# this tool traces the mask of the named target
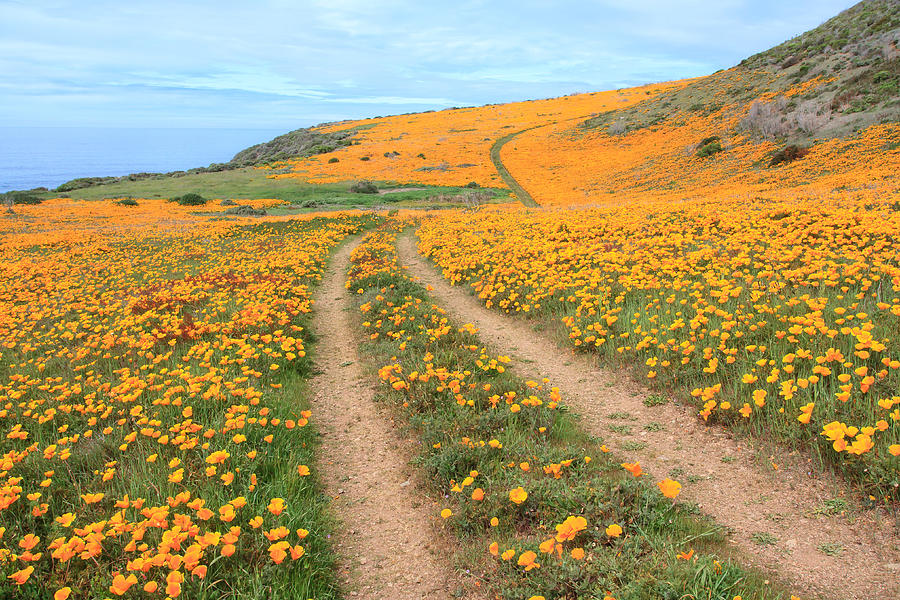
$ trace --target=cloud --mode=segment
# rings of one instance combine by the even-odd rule
[[[343,118],[529,99],[700,75],[731,65],[750,55],[818,24],[853,2],[828,0],[794,2],[723,0],[719,2],[651,0],[520,0],[463,0],[455,3],[415,2],[403,0],[261,0],[253,4],[231,0],[179,2],[172,0],[93,1],[65,0],[0,1],[0,124],[148,126],[187,122],[205,126],[290,127]]]

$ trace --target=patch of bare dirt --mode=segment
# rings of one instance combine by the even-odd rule
[[[347,243],[338,250],[317,292],[312,328],[317,336],[315,363],[320,372],[310,380],[310,389],[314,392],[313,414],[322,435],[319,464],[326,490],[332,498],[332,510],[344,526],[335,535],[335,548],[341,559],[341,576],[352,597],[414,600],[427,599],[446,599],[459,584],[448,561],[446,544],[437,534],[434,522],[438,508],[417,489],[414,473],[397,432],[391,425],[389,414],[374,403],[372,385],[359,364],[351,303],[344,284],[353,244]]]
[[[651,393],[624,374],[597,367],[595,358],[561,347],[533,329],[531,323],[486,309],[466,288],[452,286],[418,253],[412,235],[398,238],[398,255],[410,274],[424,282],[438,303],[458,322],[475,324],[482,339],[497,353],[509,355],[517,373],[534,378],[548,377],[590,433],[603,438],[614,452],[640,464],[655,481],[670,477],[684,484],[680,499],[693,501],[718,523],[728,528],[736,553],[745,561],[778,575],[805,597],[809,595],[848,600],[897,600],[900,596],[900,546],[896,518],[879,509],[863,510],[855,501],[854,493],[838,477],[812,469],[808,458],[784,452],[761,456],[750,438],[735,439],[725,428],[704,425],[693,408],[671,403],[648,407],[643,402]]]

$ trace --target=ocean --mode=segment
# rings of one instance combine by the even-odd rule
[[[284,129],[144,128],[30,127],[0,127],[0,192],[46,187],[51,189],[69,180],[80,177],[116,176],[140,172],[166,172],[207,166],[212,163],[227,162],[242,149],[271,139],[288,131]]]

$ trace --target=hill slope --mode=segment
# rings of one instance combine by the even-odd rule
[[[680,197],[718,193],[733,194],[813,186],[820,190],[874,182],[894,186],[893,172],[900,132],[900,0],[866,0],[810,31],[728,69],[706,77],[637,88],[528,102],[343,122],[314,129],[325,136],[355,131],[354,144],[325,155],[298,158],[270,165],[272,177],[327,182],[363,178],[446,185],[503,185],[496,169],[490,162],[490,149],[501,137],[507,142],[498,154],[509,172],[539,204],[579,204],[625,199],[648,193]]]
[[[101,197],[109,190],[123,196],[148,186],[161,186],[160,179],[182,178],[179,188],[206,182],[208,178],[252,180],[264,197],[282,198],[284,187],[302,183],[329,184],[367,179],[403,185],[476,186],[515,189],[523,201],[547,205],[589,204],[647,196],[677,199],[688,197],[807,193],[825,193],[873,185],[884,191],[896,189],[895,168],[900,138],[900,0],[865,0],[810,31],[747,59],[735,67],[700,78],[549,99],[338,122],[292,132],[240,152],[228,163],[197,170],[203,173],[140,174],[110,181],[83,180],[56,190],[68,192],[92,184],[91,197]],[[257,182],[269,180],[271,188]]]

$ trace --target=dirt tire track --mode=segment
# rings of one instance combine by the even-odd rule
[[[398,255],[410,274],[426,284],[436,301],[459,323],[471,322],[479,328],[481,337],[494,351],[510,356],[515,372],[535,378],[546,376],[559,388],[566,403],[579,415],[586,429],[604,440],[619,455],[638,462],[656,481],[670,475],[674,468],[684,472],[676,477],[684,486],[680,500],[692,500],[718,523],[728,528],[738,557],[778,575],[801,593],[850,600],[897,600],[900,596],[900,541],[896,520],[882,511],[857,508],[846,485],[830,474],[809,473],[798,456],[780,456],[775,460],[786,462],[776,471],[767,460],[764,467],[755,461],[750,439],[735,440],[725,428],[705,426],[690,408],[671,403],[650,408],[642,404],[649,392],[623,374],[597,368],[594,358],[559,346],[533,330],[530,323],[489,310],[465,288],[451,286],[428,261],[418,254],[412,234],[398,237]],[[819,516],[815,513],[825,500],[841,496],[852,508],[843,515]],[[828,556],[819,549],[821,545],[839,543],[845,548],[838,556]],[[634,435],[616,434],[609,426],[630,425]],[[633,420],[613,419],[609,414],[627,412]],[[646,443],[645,449],[625,448],[628,442]],[[652,422],[664,428],[658,432],[643,428]]]
[[[331,509],[344,526],[334,535],[335,548],[340,558],[341,578],[351,596],[366,598],[392,598],[404,600],[446,599],[458,581],[445,558],[448,554],[433,525],[437,508],[416,489],[415,476],[396,431],[391,426],[385,409],[376,405],[371,380],[364,375],[357,352],[351,301],[345,283],[350,253],[357,243],[347,242],[338,249],[317,291],[312,327],[317,337],[315,363],[319,371],[309,382],[314,397],[312,403],[313,417],[322,435],[318,464],[326,490],[333,499]]]

